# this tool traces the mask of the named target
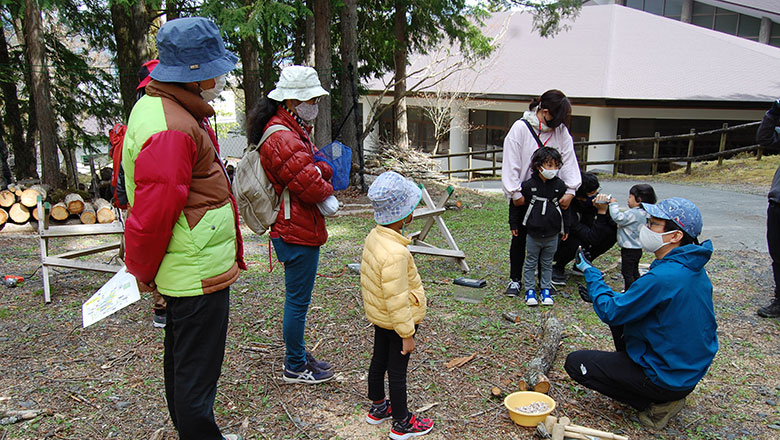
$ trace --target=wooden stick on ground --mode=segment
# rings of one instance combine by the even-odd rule
[[[536,356],[529,362],[527,371],[522,377],[519,386],[520,390],[531,390],[542,393],[547,393],[550,388],[550,382],[546,375],[553,364],[562,335],[563,331],[563,325],[551,314],[544,319],[541,331],[542,335],[541,339],[537,340],[538,348]]]

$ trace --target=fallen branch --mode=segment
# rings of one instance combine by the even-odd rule
[[[39,416],[49,416],[54,413],[49,409],[36,409],[34,410],[8,410],[3,413],[0,419],[0,425],[8,425],[22,421],[33,419]]]
[[[452,369],[460,367],[472,360],[476,356],[476,352],[471,355],[457,358],[451,360],[445,364],[445,368]]]

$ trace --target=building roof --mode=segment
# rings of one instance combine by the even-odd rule
[[[532,17],[529,13],[511,12],[496,14],[485,23],[484,33],[496,36],[506,23],[506,29],[502,44],[492,60],[482,64],[490,67],[453,75],[435,88],[441,92],[470,92],[474,94],[506,98],[536,96],[549,89],[560,89],[570,97],[627,100],[760,101],[774,100],[780,95],[780,48],[775,47],[618,5],[596,5],[583,8],[569,30],[561,32],[553,38],[542,38],[532,28]],[[408,72],[430,63],[433,55],[421,56],[411,56]],[[367,83],[368,90],[380,90],[393,77],[391,72],[382,79]],[[406,84],[410,87],[416,80],[412,78]]]

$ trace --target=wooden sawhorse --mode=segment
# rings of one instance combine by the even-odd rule
[[[410,235],[413,243],[407,247],[411,253],[448,257],[456,260],[459,266],[464,273],[469,271],[469,267],[465,260],[465,253],[459,249],[456,243],[444,221],[440,216],[446,210],[445,205],[454,191],[453,186],[448,186],[437,203],[434,203],[424,186],[420,184],[424,206],[415,210],[413,214],[413,219],[418,219],[427,218],[427,221],[421,230]],[[436,223],[438,229],[448,244],[449,248],[439,248],[427,243],[424,241],[434,223]]]
[[[37,206],[39,217],[38,228],[41,256],[41,265],[44,293],[44,299],[46,303],[51,302],[49,278],[49,267],[62,267],[113,273],[118,271],[124,266],[77,260],[76,258],[117,249],[123,250],[122,236],[119,242],[53,255],[48,255],[48,242],[49,238],[87,236],[91,235],[124,234],[124,225],[120,214],[116,217],[120,220],[112,223],[101,224],[63,225],[49,225],[50,203],[43,204],[39,196]]]

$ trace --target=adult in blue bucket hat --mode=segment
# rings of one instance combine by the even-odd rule
[[[564,366],[570,377],[581,384],[636,408],[641,424],[659,431],[684,407],[686,397],[706,373],[718,349],[717,330],[712,297],[712,285],[704,267],[713,253],[712,241],[697,242],[702,229],[702,217],[697,207],[687,199],[673,196],[654,205],[642,204],[650,216],[645,227],[640,229],[640,241],[644,250],[654,254],[655,258],[648,272],[640,277],[623,293],[614,292],[604,281],[601,272],[590,264],[580,251],[574,263],[583,271],[587,282],[589,300],[600,319],[611,326],[622,326],[625,350],[613,352],[582,350],[569,353]]]
[[[146,95],[139,99],[131,112],[123,145],[122,165],[126,176],[125,184],[130,208],[125,233],[127,270],[136,277],[141,291],[159,290],[167,302],[164,347],[164,373],[166,398],[171,419],[181,439],[235,440],[240,436],[221,433],[215,421],[213,407],[224,354],[228,321],[230,286],[245,267],[237,212],[227,176],[219,158],[216,137],[207,120],[215,113],[208,102],[217,97],[225,85],[225,75],[233,69],[238,57],[226,50],[217,26],[206,18],[195,17],[170,20],[160,28],[157,37],[159,62],[150,75],[152,79],[145,87]]]

